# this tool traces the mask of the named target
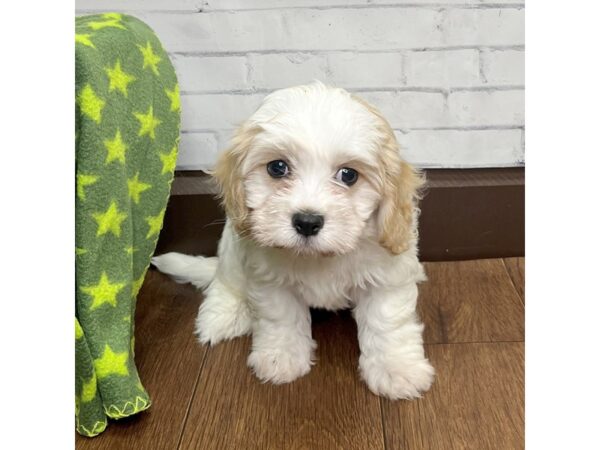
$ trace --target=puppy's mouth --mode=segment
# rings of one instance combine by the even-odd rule
[[[323,248],[323,244],[318,242],[318,238],[314,237],[304,237],[298,236],[295,242],[289,242],[285,244],[271,242],[267,244],[263,242],[261,245],[265,246],[285,252],[294,257],[311,258],[329,258],[344,255],[353,249],[340,248],[342,249]]]
[[[321,249],[316,236],[311,236],[307,237],[303,236],[299,236],[299,243],[292,248],[295,252],[302,255],[325,256],[334,256],[335,252],[331,250],[327,249],[328,250]]]
[[[322,240],[320,240],[318,236],[297,236],[297,240],[291,245],[284,248],[289,251],[291,251],[295,256],[310,257],[322,257],[327,258],[341,255],[347,252],[346,251],[334,249],[330,247],[325,246]]]

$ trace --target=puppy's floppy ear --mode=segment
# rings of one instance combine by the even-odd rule
[[[398,145],[394,136],[390,129],[391,137],[381,150],[381,163],[383,164],[384,182],[382,200],[380,204],[378,214],[379,240],[380,244],[394,254],[399,254],[408,249],[410,241],[416,238],[416,227],[415,214],[418,214],[417,203],[419,196],[419,190],[424,183],[424,179],[411,165],[400,159]]]
[[[218,183],[220,190],[220,196],[228,217],[232,222],[237,232],[243,235],[248,229],[247,221],[249,212],[245,202],[245,191],[243,183],[242,165],[253,139],[259,131],[256,127],[250,127],[244,124],[236,132],[231,142],[231,146],[222,153],[217,162],[215,169],[212,173]]]
[[[417,204],[420,189],[424,183],[423,176],[409,164],[401,159],[399,153],[399,146],[392,129],[388,122],[378,110],[363,100],[355,97],[362,104],[377,117],[378,131],[383,138],[379,150],[379,158],[382,198],[378,212],[379,243],[393,254],[399,254],[408,249],[410,241],[416,237],[416,214],[418,214]]]

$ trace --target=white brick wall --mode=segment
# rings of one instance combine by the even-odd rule
[[[482,78],[488,83],[494,85],[511,85],[520,86],[524,85],[524,78],[525,72],[524,67],[525,61],[524,52],[515,50],[491,50],[487,49],[480,52],[482,72]]]
[[[410,86],[448,89],[452,87],[465,86],[476,86],[482,83],[479,67],[480,62],[479,51],[475,49],[461,49],[457,50],[424,51],[410,52],[406,55],[405,76],[406,84]]]
[[[264,95],[274,89],[308,82],[317,79],[346,88],[362,96],[382,110],[395,130],[406,158],[420,167],[492,167],[522,165],[524,158],[524,6],[522,2],[509,0],[450,0],[433,2],[425,0],[77,0],[78,14],[102,11],[123,11],[137,16],[154,28],[172,58],[178,74],[182,93],[182,139],[178,168],[183,169],[211,169],[219,150],[225,147],[233,129],[256,109]]]

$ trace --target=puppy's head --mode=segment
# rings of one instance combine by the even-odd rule
[[[413,218],[417,193],[422,181],[412,167],[400,159],[397,142],[389,124],[375,108],[341,89],[331,88],[317,82],[309,85],[280,90],[268,96],[252,117],[239,128],[230,147],[220,157],[214,174],[221,187],[221,193],[228,217],[240,234],[251,238],[260,245],[288,249],[299,254],[344,254],[355,248],[361,237],[371,234],[394,255],[403,252],[414,237],[415,225]]]

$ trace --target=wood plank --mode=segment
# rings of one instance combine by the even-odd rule
[[[525,302],[525,257],[516,257],[514,258],[505,258],[503,261],[510,277],[511,277],[513,284],[523,302]]]
[[[184,421],[205,354],[206,349],[197,343],[193,334],[194,321],[202,295],[189,285],[178,285],[167,277],[153,270],[149,270],[145,281],[138,298],[136,317],[136,361],[141,379],[154,402],[149,410],[132,417],[118,421],[110,421],[105,433],[93,438],[85,438],[78,435],[76,439],[76,448],[81,450],[92,449],[96,450],[107,449],[176,449],[181,435]]]
[[[505,341],[524,341],[524,306],[514,288],[501,259],[424,263],[429,280],[420,285],[419,314],[426,325],[424,339],[426,343],[500,342]]]
[[[515,450],[524,448],[524,343],[490,343],[482,344],[428,345],[427,352],[437,372],[436,381],[430,391],[417,401],[383,401],[384,427],[388,449],[402,449],[415,448],[430,449]]]
[[[358,374],[358,346],[354,321],[347,312],[338,315],[322,313],[313,314],[313,335],[318,343],[318,361],[309,374],[293,383],[279,386],[259,383],[246,365],[250,342],[249,337],[220,344],[209,351],[206,362],[192,405],[180,448],[185,449],[295,449],[299,448],[350,449],[384,448],[379,399],[368,391]]]

